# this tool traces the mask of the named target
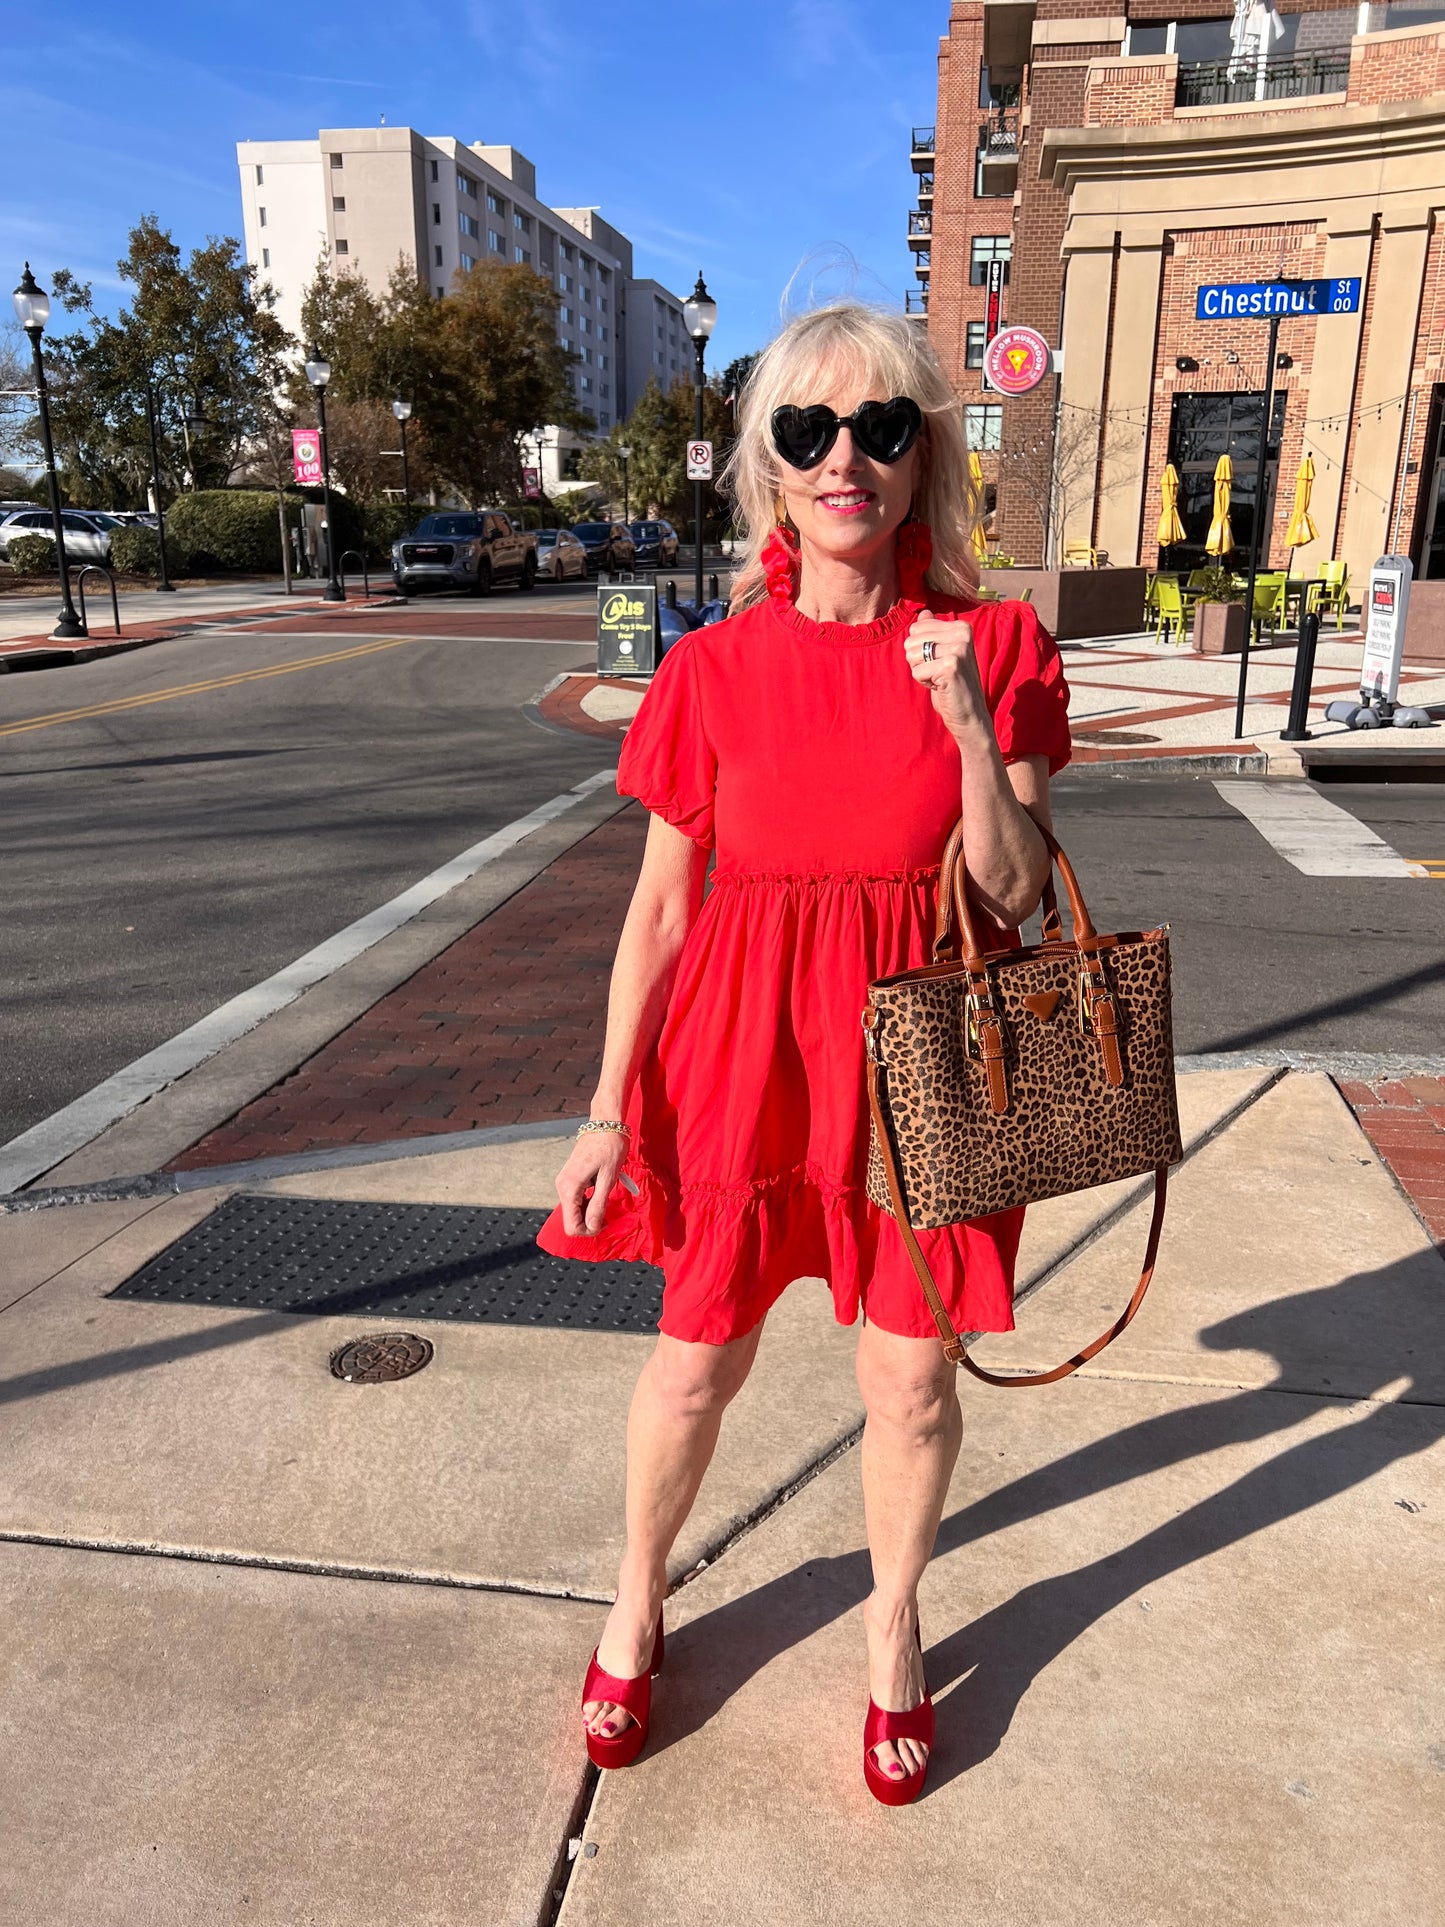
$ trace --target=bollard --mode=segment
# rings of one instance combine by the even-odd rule
[[[1292,686],[1288,722],[1280,737],[1281,742],[1309,741],[1311,733],[1307,726],[1308,707],[1320,621],[1318,611],[1309,611],[1301,617],[1299,642]]]
[[[708,582],[708,597],[710,601],[716,602],[719,598],[719,579],[716,573],[709,575]]]
[[[675,580],[668,580],[665,596],[666,607],[675,609],[677,605],[677,586]]]

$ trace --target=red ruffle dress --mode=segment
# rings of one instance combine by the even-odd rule
[[[661,1331],[683,1340],[721,1344],[748,1333],[795,1278],[827,1280],[839,1323],[866,1318],[892,1333],[931,1338],[935,1329],[894,1223],[865,1196],[868,1123],[861,1014],[871,980],[930,960],[939,856],[960,809],[960,752],[905,662],[904,639],[920,609],[967,618],[1004,761],[1044,754],[1053,773],[1070,759],[1066,686],[1057,649],[1025,603],[974,603],[925,590],[926,530],[899,538],[903,597],[884,618],[860,627],[811,621],[795,609],[790,549],[771,544],[769,600],[684,638],[667,653],[623,745],[617,787],[717,854],[710,890],[681,954],[663,1030],[628,1099],[630,1191],[619,1183],[597,1236],[569,1238],[555,1210],[537,1238],[543,1250],[566,1258],[642,1260],[665,1271]],[[1023,1212],[918,1234],[959,1330],[1012,1329],[1012,1277]]]

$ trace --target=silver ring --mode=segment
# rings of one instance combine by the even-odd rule
[[[935,659],[935,642],[931,639],[927,639],[922,646],[922,660],[929,663]]]

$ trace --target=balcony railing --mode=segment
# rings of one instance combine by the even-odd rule
[[[1346,91],[1349,79],[1350,49],[1346,47],[1268,58],[1243,56],[1229,61],[1181,64],[1178,71],[1175,101],[1177,107],[1224,106],[1254,101],[1293,99]]]
[[[912,163],[915,171],[932,170],[935,152],[935,130],[933,126],[913,128],[911,144]]]
[[[908,213],[908,243],[910,247],[923,247],[928,245],[931,238],[932,226],[932,211],[915,210]]]
[[[1018,141],[1019,113],[1000,109],[979,125],[977,190],[981,195],[994,196],[1012,193],[1016,187],[1019,156]]]
[[[921,208],[926,203],[931,204],[933,198],[935,175],[931,169],[919,173],[917,183],[917,195]]]
[[[928,292],[926,288],[920,291],[915,291],[911,289],[905,291],[905,313],[912,315],[926,315],[928,311]]]

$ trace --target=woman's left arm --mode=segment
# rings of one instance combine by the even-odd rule
[[[968,621],[938,618],[925,611],[916,619],[905,642],[905,651],[914,679],[928,687],[934,708],[959,746],[962,768],[961,813],[968,828],[966,866],[980,905],[1004,928],[1016,928],[1038,906],[1051,863],[1039,825],[1050,828],[1048,758],[1038,754],[1004,765],[982,685]],[[925,661],[925,644],[933,644],[932,656]]]

